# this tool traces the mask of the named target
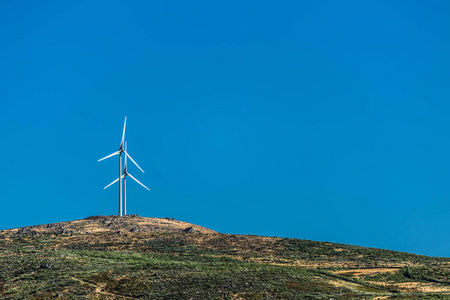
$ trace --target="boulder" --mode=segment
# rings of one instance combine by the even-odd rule
[[[191,233],[195,232],[195,229],[193,227],[189,227],[185,229],[182,231],[186,233]]]

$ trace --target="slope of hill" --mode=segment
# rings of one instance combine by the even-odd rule
[[[438,258],[393,251],[322,242],[284,238],[222,234],[206,228],[168,218],[145,218],[137,216],[116,217],[112,216],[96,216],[81,220],[13,229],[0,231],[0,299],[130,299],[134,298],[151,299],[404,299],[450,299],[450,258]]]

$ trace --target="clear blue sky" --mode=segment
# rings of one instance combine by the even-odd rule
[[[345,243],[438,256],[450,256],[450,1],[382,1],[196,1],[0,1],[0,126],[3,161],[0,173],[2,214],[0,229],[84,218],[91,215],[117,214],[117,185],[105,192],[102,188],[117,177],[117,158],[96,162],[119,147],[124,116],[128,116],[127,137],[129,153],[147,173],[143,174],[135,167],[130,165],[129,172],[152,189],[151,193],[131,181],[128,186],[128,212],[150,217],[172,217],[227,233],[268,235]]]

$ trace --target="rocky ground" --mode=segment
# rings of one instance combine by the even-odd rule
[[[135,215],[127,215],[122,217],[112,216],[93,216],[85,219],[72,221],[32,226],[4,231],[15,234],[26,234],[37,235],[45,233],[68,235],[81,234],[89,234],[107,232],[115,232],[119,234],[130,232],[182,232],[184,229],[190,232],[215,233],[215,231],[197,225],[175,220],[172,218],[146,218]]]

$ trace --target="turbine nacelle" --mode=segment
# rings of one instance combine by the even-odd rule
[[[123,129],[123,133],[121,143],[119,148],[118,151],[115,152],[105,157],[98,160],[99,161],[101,161],[108,158],[117,155],[121,155],[122,153],[126,153],[125,154],[143,173],[145,173],[141,167],[136,163],[126,151],[124,148],[125,136],[126,123],[127,117],[125,117],[124,125]]]

